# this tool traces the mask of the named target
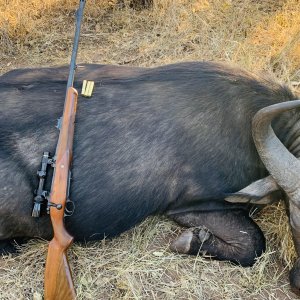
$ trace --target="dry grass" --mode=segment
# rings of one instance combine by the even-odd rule
[[[225,61],[258,71],[271,71],[282,80],[296,87],[300,79],[300,6],[299,0],[258,1],[247,0],[154,0],[152,9],[132,10],[128,1],[90,0],[87,5],[78,62],[88,62],[152,66],[185,60],[210,60]],[[79,299],[254,299],[297,299],[289,290],[287,275],[295,256],[286,215],[283,206],[266,207],[257,220],[267,237],[268,251],[252,268],[241,268],[228,263],[211,261],[200,258],[175,255],[167,250],[169,241],[178,234],[180,229],[172,222],[154,217],[116,239],[89,244],[85,246],[74,245],[71,250],[71,260]],[[27,0],[25,6],[22,0],[2,0],[0,4],[0,73],[19,67],[51,65],[68,63],[71,49],[73,32],[73,12],[78,0]],[[21,249],[18,257],[4,257],[0,262],[0,299],[41,299],[46,242],[33,241]]]
[[[179,230],[177,226],[169,221],[155,217],[147,219],[144,223],[119,237],[110,241],[103,241],[96,243],[90,243],[84,246],[74,245],[70,252],[70,257],[79,299],[212,299],[297,299],[289,290],[287,275],[287,264],[279,257],[283,252],[280,241],[285,235],[287,231],[287,221],[283,208],[275,206],[264,211],[264,220],[261,225],[266,233],[269,241],[268,250],[257,262],[253,268],[245,268],[234,266],[229,263],[212,261],[197,257],[192,257],[174,254],[168,251],[168,242],[177,235]],[[33,241],[21,248],[19,257],[6,257],[2,260],[0,268],[2,299],[33,299],[40,299],[43,292],[43,276],[45,257],[47,245],[44,241]],[[279,223],[274,221],[274,217],[280,219]],[[289,262],[291,257],[284,258]]]

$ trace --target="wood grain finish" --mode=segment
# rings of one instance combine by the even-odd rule
[[[62,205],[62,209],[59,210],[55,207],[50,207],[50,216],[53,228],[54,236],[49,244],[45,274],[45,300],[69,300],[76,298],[72,277],[66,254],[67,250],[72,243],[73,238],[66,230],[64,224],[64,213],[67,197],[69,172],[72,160],[72,151],[74,132],[74,126],[77,104],[78,92],[72,87],[68,88],[59,138],[56,150],[56,160],[50,196],[50,202]]]

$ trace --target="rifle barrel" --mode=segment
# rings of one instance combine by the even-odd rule
[[[78,49],[80,35],[81,21],[83,17],[83,13],[86,1],[84,0],[80,0],[80,4],[78,9],[76,12],[76,27],[74,41],[71,59],[70,66],[69,76],[68,78],[67,89],[73,86],[74,77],[76,68],[76,61]]]

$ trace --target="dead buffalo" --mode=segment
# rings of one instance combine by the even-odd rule
[[[252,265],[265,248],[265,239],[260,229],[249,216],[250,202],[256,205],[265,204],[286,196],[290,201],[292,227],[298,252],[300,247],[299,197],[300,167],[296,159],[300,154],[300,109],[286,110],[298,106],[299,102],[289,102],[295,98],[287,88],[269,79],[238,69],[214,63],[198,63],[193,62],[170,65],[151,69],[97,65],[83,65],[78,68],[75,85],[79,90],[83,79],[95,80],[95,90],[91,99],[79,98],[76,122],[72,176],[70,196],[76,207],[73,215],[66,219],[67,230],[78,240],[89,240],[115,236],[135,225],[151,214],[165,214],[188,229],[170,247],[179,252],[193,254],[204,251],[218,259],[227,260],[246,266]],[[58,135],[55,123],[62,113],[68,67],[13,70],[0,77],[1,124],[0,141],[0,237],[2,250],[7,248],[11,239],[21,237],[40,237],[49,239],[52,235],[49,217],[31,218],[34,194],[38,181],[36,174],[44,151],[54,153]],[[299,260],[291,273],[292,284],[295,289],[299,288]],[[252,118],[259,111],[254,122],[254,142],[252,136]],[[50,188],[52,174],[48,174],[46,188]],[[271,113],[262,109],[270,106]],[[270,128],[271,122],[278,139]]]

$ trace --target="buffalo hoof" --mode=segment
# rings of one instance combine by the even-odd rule
[[[170,246],[170,250],[174,252],[185,254],[197,254],[201,248],[201,245],[210,238],[211,234],[205,226],[201,227],[191,228],[183,232]]]
[[[295,263],[293,267],[290,272],[289,277],[292,291],[296,294],[300,296],[300,258],[298,258]]]

